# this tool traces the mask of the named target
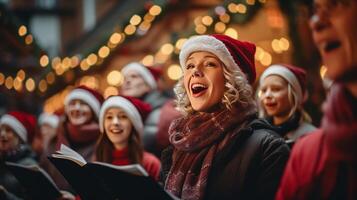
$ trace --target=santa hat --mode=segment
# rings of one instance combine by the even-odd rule
[[[261,86],[265,78],[271,75],[278,75],[285,79],[292,87],[296,92],[297,96],[298,103],[301,104],[303,103],[307,96],[306,85],[306,71],[301,68],[290,65],[284,64],[276,64],[267,68],[263,73],[260,78],[260,84]]]
[[[143,65],[137,62],[132,62],[123,67],[123,68],[121,71],[124,76],[126,76],[127,73],[132,70],[135,71],[140,74],[145,81],[152,89],[156,89],[157,87],[157,82],[159,78],[160,78],[162,73],[160,69],[158,68],[150,67],[146,67]]]
[[[53,114],[45,113],[43,113],[39,116],[39,120],[38,120],[39,125],[47,124],[54,128],[57,128],[59,123],[60,118],[57,115]]]
[[[144,126],[144,122],[147,116],[150,112],[152,107],[148,104],[138,99],[132,97],[124,96],[111,96],[104,102],[101,108],[100,113],[99,122],[100,126],[100,130],[103,134],[104,130],[104,116],[106,112],[109,108],[113,108],[113,107],[122,109],[125,112],[132,123],[134,127],[139,134],[143,134]]]
[[[36,124],[36,117],[33,115],[23,112],[17,111],[13,111],[3,115],[0,120],[0,125],[6,125],[12,128],[13,130],[19,137],[23,142],[31,142],[31,141],[35,134]]]
[[[85,86],[79,86],[70,92],[67,96],[65,100],[65,108],[67,112],[69,102],[73,100],[81,100],[89,105],[97,117],[99,117],[99,114],[101,105],[104,100],[103,96],[98,92],[97,91],[92,89]]]
[[[204,51],[209,52],[215,55],[224,63],[226,67],[232,70],[239,70],[243,72],[246,76],[247,80],[252,84],[254,83],[256,77],[256,73],[254,59],[255,52],[256,48],[254,44],[248,42],[244,42],[237,40],[225,35],[214,34],[212,35],[206,35],[196,36],[189,39],[185,42],[182,48],[179,56],[180,62],[181,67],[183,68],[189,56],[194,52],[200,51]]]

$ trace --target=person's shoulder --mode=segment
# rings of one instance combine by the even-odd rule
[[[300,153],[305,153],[309,154],[316,151],[320,146],[322,142],[323,138],[323,133],[321,129],[317,129],[314,131],[308,133],[310,134],[306,134],[299,138],[296,142],[293,149],[294,149],[295,152]]]
[[[143,154],[143,163],[152,164],[160,164],[160,160],[153,154],[145,151]]]

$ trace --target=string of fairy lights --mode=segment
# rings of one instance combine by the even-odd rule
[[[68,71],[79,67],[81,71],[87,71],[92,67],[101,64],[105,58],[109,56],[111,52],[128,38],[136,33],[137,35],[142,36],[149,30],[156,17],[162,13],[162,7],[154,3],[143,16],[137,14],[133,14],[128,23],[123,29],[123,31],[116,31],[111,34],[106,43],[99,48],[97,52],[92,53],[81,59],[79,55],[67,56],[62,58],[58,56],[51,59],[45,54],[41,55],[39,59],[39,65],[45,69],[50,68],[49,72],[42,79],[38,80],[34,77],[28,76],[22,68],[16,74],[16,76],[6,75],[0,72],[0,86],[3,85],[9,90],[13,89],[17,91],[23,91],[24,87],[29,92],[33,92],[37,90],[42,93],[46,92],[49,86],[55,83],[56,76],[60,76]],[[28,28],[24,25],[18,27],[18,35],[24,38],[25,45],[31,45],[33,42],[33,36],[28,32]]]

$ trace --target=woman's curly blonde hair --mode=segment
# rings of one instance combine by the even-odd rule
[[[234,103],[238,102],[244,107],[255,103],[253,95],[253,90],[246,77],[241,70],[237,69],[238,70],[232,70],[225,66],[223,62],[221,62],[225,79],[225,91],[221,102],[226,108],[231,109]],[[192,107],[186,92],[183,82],[183,77],[182,77],[175,86],[174,91],[176,95],[176,99],[177,109],[185,115],[187,115],[195,113]]]

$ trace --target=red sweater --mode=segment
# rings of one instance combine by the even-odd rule
[[[304,137],[294,145],[290,158],[287,165],[276,196],[276,200],[284,200],[323,199],[333,198],[342,199],[357,199],[357,175],[356,170],[348,170],[347,179],[338,184],[338,165],[333,161],[329,161],[329,152],[325,144],[325,138],[323,133],[320,129]],[[342,193],[346,195],[345,197],[341,197],[338,193],[337,189],[339,186],[343,191]]]
[[[156,158],[153,154],[146,152],[144,152],[143,156],[143,160],[142,164],[144,168],[148,173],[154,180],[158,181],[160,172],[161,164],[158,158]],[[117,150],[113,151],[113,159],[112,164],[117,165],[127,165],[132,164],[129,159],[128,152],[128,148],[126,148],[122,150]]]

